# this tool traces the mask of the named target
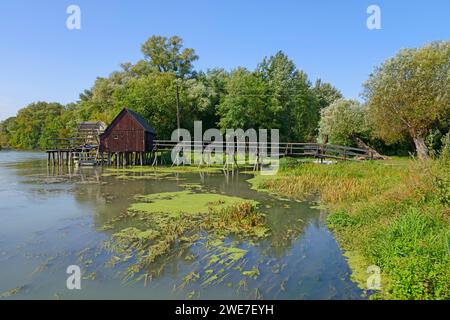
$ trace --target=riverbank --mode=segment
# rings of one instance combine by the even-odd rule
[[[372,298],[393,299],[450,299],[450,184],[449,180],[450,172],[448,161],[443,159],[420,162],[404,158],[397,158],[392,160],[373,162],[348,162],[331,165],[321,165],[288,161],[275,177],[257,176],[250,180],[254,189],[272,192],[299,199],[303,199],[312,194],[320,194],[321,204],[328,207],[331,213],[327,218],[327,222],[344,250],[353,271],[352,277],[362,287],[366,288],[366,279],[371,275],[367,273],[368,266],[375,265],[381,269],[381,290],[373,295]]]

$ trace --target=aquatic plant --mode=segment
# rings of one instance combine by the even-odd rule
[[[366,288],[367,266],[376,265],[381,267],[382,291],[373,297],[404,299],[450,299],[450,256],[447,245],[447,235],[450,228],[450,167],[448,161],[439,159],[422,162],[399,158],[380,162],[346,162],[329,166],[305,163],[289,168],[281,168],[278,175],[273,177],[257,176],[249,181],[254,189],[287,196],[294,199],[303,199],[315,194],[319,195],[322,203],[330,209],[331,213],[327,219],[341,246],[347,251],[346,255],[353,272],[352,278],[359,283],[361,287]]]
[[[204,245],[210,253],[209,260],[205,265],[210,269],[187,275],[179,287],[183,288],[187,285],[201,279],[201,286],[205,286],[223,282],[228,275],[223,271],[233,268],[242,268],[247,250],[240,248],[234,243],[224,243],[223,239],[231,235],[238,238],[261,238],[269,235],[269,230],[265,225],[265,216],[257,211],[257,202],[235,197],[209,193],[195,193],[190,190],[136,196],[137,203],[131,205],[128,211],[113,219],[106,225],[106,229],[114,230],[110,240],[105,243],[105,247],[114,254],[110,262],[111,266],[122,263],[128,264],[123,279],[137,281],[141,280],[147,275],[157,275],[161,273],[170,256],[179,256],[187,252],[191,246],[202,238],[208,237]],[[192,254],[185,255],[192,258]]]
[[[2,293],[0,293],[0,298],[9,298],[15,295],[16,295],[22,291],[25,287],[26,286],[19,286],[12,289],[6,291]]]

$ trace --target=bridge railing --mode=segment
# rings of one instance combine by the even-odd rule
[[[78,137],[74,137],[76,138],[53,138],[47,139],[47,144],[46,142],[47,148],[45,149],[50,150],[56,150],[54,151],[63,150],[70,150],[79,148],[85,145],[86,141],[84,138]],[[93,147],[97,147],[99,146],[93,145],[91,146]]]
[[[173,150],[179,143],[195,152],[196,149],[204,150],[208,145],[214,147],[219,151],[222,147],[222,152],[225,152],[227,147],[231,147],[236,151],[244,144],[245,151],[247,152],[251,149],[258,154],[261,150],[260,147],[265,146],[265,153],[269,156],[298,156],[320,158],[327,158],[347,160],[373,159],[372,151],[358,148],[337,145],[314,143],[306,143],[284,142],[279,143],[269,142],[261,144],[257,142],[246,142],[244,143],[213,141],[180,141],[180,142],[169,140],[154,140],[154,151]],[[277,153],[274,152],[274,147],[278,147]]]

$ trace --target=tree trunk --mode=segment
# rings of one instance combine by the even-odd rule
[[[353,137],[353,141],[355,142],[358,147],[358,148],[365,149],[371,152],[372,156],[373,159],[377,159],[384,160],[389,159],[388,157],[384,156],[379,153],[374,149],[370,147],[366,144],[359,138],[357,137]]]
[[[413,136],[413,140],[415,145],[415,150],[416,148],[417,155],[420,160],[424,160],[428,158],[428,150],[423,137],[417,136]]]

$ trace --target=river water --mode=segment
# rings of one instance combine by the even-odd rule
[[[365,299],[363,292],[350,279],[350,269],[335,240],[325,224],[326,211],[314,207],[314,203],[288,200],[252,190],[247,180],[253,176],[243,173],[229,176],[219,173],[182,173],[172,174],[171,179],[118,179],[114,176],[102,174],[102,168],[47,168],[44,153],[32,152],[0,151],[0,297],[12,299],[254,299]],[[126,281],[122,275],[127,263],[111,266],[108,262],[114,254],[105,249],[104,243],[111,239],[111,231],[103,229],[104,224],[125,211],[134,201],[134,195],[184,190],[181,185],[188,183],[201,184],[205,191],[259,201],[258,207],[266,216],[266,222],[271,235],[259,241],[233,240],[238,247],[246,250],[245,264],[258,266],[259,273],[258,277],[249,277],[243,284],[241,272],[235,269],[226,270],[230,281],[206,286],[199,284],[181,285],[187,274],[200,270],[208,253],[200,246],[193,245],[190,249],[195,259],[186,260],[186,255],[171,257],[157,263],[162,265],[160,273],[149,281]],[[69,290],[65,284],[69,275],[65,272],[69,265],[79,265],[82,271],[81,290]]]

